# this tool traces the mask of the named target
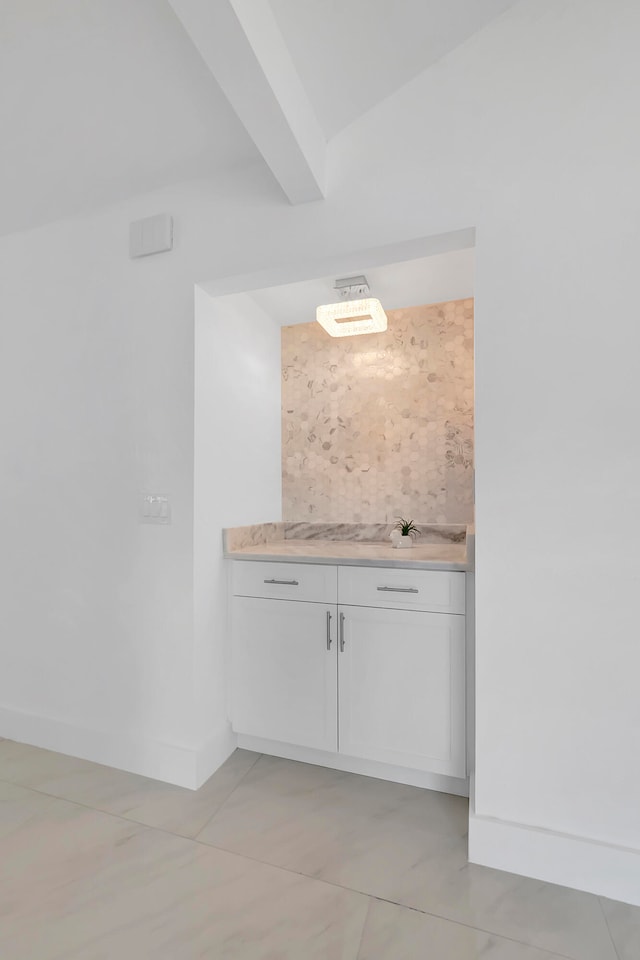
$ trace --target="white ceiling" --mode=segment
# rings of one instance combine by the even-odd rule
[[[223,167],[260,156],[166,1],[163,0],[3,0],[0,7],[0,234],[81,212],[103,203],[184,179],[211,174]]]
[[[214,176],[223,169],[263,157],[292,203],[323,196],[326,139],[379,102],[516,1],[512,0],[0,0],[0,235],[88,211],[99,205],[195,177]]]
[[[271,0],[271,5],[290,52],[325,135],[329,139],[379,102],[387,97],[514,4],[518,0]]]
[[[381,266],[365,268],[360,271],[348,272],[347,277],[359,272],[365,273],[371,289],[370,295],[380,300],[384,308],[389,310],[456,299],[462,299],[473,296],[475,251],[471,248]],[[253,291],[250,296],[266,314],[282,326],[315,321],[317,305],[339,300],[334,287],[336,276],[327,277]]]

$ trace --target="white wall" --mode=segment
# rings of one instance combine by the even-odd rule
[[[640,235],[637,229],[639,132],[631,120],[640,88],[640,72],[633,48],[640,29],[640,8],[634,2],[524,3],[363,119],[341,140],[352,186],[350,200],[389,225],[405,217],[408,232],[419,230],[415,218],[426,211],[435,230],[473,222],[477,225],[476,317],[477,571],[477,815],[640,850],[638,815],[640,775],[630,760],[640,749],[640,705],[632,687],[640,671],[640,648],[635,642],[638,515],[635,369],[640,337],[633,313]],[[478,857],[515,870],[529,870],[640,900],[640,883],[617,885],[617,877],[534,862],[531,846],[509,858],[507,850],[477,850]],[[404,164],[400,181],[398,151]]]
[[[634,542],[639,532],[636,477],[640,456],[637,440],[635,370],[640,337],[633,313],[640,234],[637,229],[639,130],[631,121],[640,89],[640,71],[633,47],[640,30],[640,8],[634,2],[524,3],[358,122],[334,145],[349,192],[341,210],[356,209],[373,231],[378,223],[416,235],[429,223],[433,232],[477,224],[476,349],[478,725],[476,815],[591,840],[596,870],[536,861],[532,847],[510,853],[478,844],[474,855],[512,870],[532,871],[640,901],[640,882],[606,875],[596,851],[599,842],[640,849],[640,775],[630,760],[640,749],[640,706],[633,689],[640,670],[640,648],[635,642],[635,591],[638,579]]]
[[[182,279],[180,254],[132,264],[126,254],[126,216],[121,211],[6,238],[0,244],[0,308],[2,320],[0,359],[0,449],[2,557],[1,587],[2,665],[0,672],[1,735],[14,736],[167,778],[190,779],[192,732],[192,668],[184,654],[193,644],[192,580],[193,344],[192,291]],[[173,502],[173,523],[165,528],[138,524],[138,492],[168,492]]]
[[[364,271],[371,289],[371,295],[379,299],[388,310],[474,297],[474,248],[470,248],[456,249],[428,256],[380,266],[363,263],[363,254],[358,269]],[[271,316],[283,326],[315,321],[317,304],[336,300],[335,275],[251,291],[251,297]]]
[[[281,460],[281,362],[280,329],[246,294],[214,298],[198,287],[195,302],[195,428],[194,529],[195,671],[198,730],[202,739],[197,783],[205,781],[235,747],[235,737],[231,734],[226,708],[227,600],[227,573],[221,551],[222,528],[280,520],[282,507]]]
[[[638,822],[640,715],[636,678],[640,673],[640,646],[636,642],[638,503],[636,267],[640,256],[638,176],[640,132],[635,120],[640,84],[636,39],[640,32],[640,6],[632,0],[525,0],[339,136],[330,146],[328,200],[290,209],[261,167],[239,170],[224,183],[191,183],[111,209],[100,216],[8,238],[0,246],[2,475],[7,491],[1,502],[3,647],[0,701],[4,706],[68,721],[193,745],[196,731],[184,720],[194,665],[193,623],[184,595],[192,591],[193,430],[192,301],[193,282],[260,272],[259,286],[316,275],[328,256],[469,227],[477,227],[476,318],[477,371],[477,728],[476,809],[471,831],[472,857],[640,902]],[[125,258],[127,220],[164,209],[176,215],[175,253],[133,264]],[[172,490],[175,524],[169,529],[140,530],[131,508],[131,493],[142,482]],[[578,838],[567,857],[536,858],[527,827]],[[497,823],[516,824],[521,845],[479,834]],[[594,871],[598,853],[625,847],[629,873],[619,862]],[[574,881],[579,857],[591,866]],[[5,713],[0,735],[13,729]]]
[[[389,224],[406,215],[409,231],[417,211],[429,211],[430,222],[440,230],[448,207],[451,228],[471,220],[477,225],[476,307],[477,735],[475,809],[470,828],[471,858],[500,867],[582,887],[640,903],[640,773],[632,759],[640,755],[640,706],[635,679],[640,675],[636,620],[638,575],[635,542],[640,533],[636,370],[640,336],[634,308],[637,266],[640,255],[638,164],[640,157],[640,128],[631,122],[640,89],[640,66],[633,50],[640,31],[640,6],[621,0],[611,4],[564,2],[523,3],[358,123],[342,141],[353,185],[351,199]],[[501,831],[495,823],[516,825],[518,833]],[[397,151],[406,161],[400,184]]]
[[[272,178],[260,165],[238,170],[219,183],[194,182],[108,208],[95,216],[56,224],[0,239],[0,426],[1,528],[0,607],[2,614],[2,669],[0,673],[0,734],[193,787],[216,730],[203,731],[195,694],[194,575],[194,280],[228,257],[225,233],[211,237],[211,223],[237,219],[246,207],[260,221],[260,205],[286,207]],[[167,208],[175,215],[176,246],[172,253],[136,261],[128,259],[128,221]],[[168,527],[139,524],[138,495],[144,491],[170,495],[173,521]]]

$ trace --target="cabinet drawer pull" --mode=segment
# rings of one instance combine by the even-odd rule
[[[326,616],[326,647],[330,652],[332,642],[331,635],[331,625],[332,615],[330,611],[327,611]]]
[[[418,594],[419,592],[418,588],[410,587],[398,587],[382,586],[378,586],[377,590],[381,592],[392,592],[405,593]]]
[[[266,584],[287,585],[294,586],[298,586],[300,582],[294,579],[290,580],[285,580],[275,579],[265,579],[264,582]]]
[[[344,652],[345,645],[344,630],[345,614],[341,612],[339,620],[339,646],[340,652]]]

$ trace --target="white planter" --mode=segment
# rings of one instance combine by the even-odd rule
[[[413,537],[409,536],[410,535],[405,536],[401,535],[397,544],[398,547],[402,549],[412,548],[414,544]]]

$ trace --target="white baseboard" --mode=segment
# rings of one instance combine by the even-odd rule
[[[56,719],[36,715],[0,706],[0,737],[50,750],[191,789],[198,789],[236,748],[235,737],[226,725],[199,749],[120,732],[110,732],[88,729]]]
[[[553,883],[640,906],[640,850],[616,846],[576,836],[568,835],[526,825],[480,816],[471,811],[469,822],[469,860],[474,863]]]
[[[342,754],[312,749],[246,735],[237,734],[237,747],[257,752],[358,774],[466,797],[468,793],[468,781],[443,775],[428,773],[383,763],[346,756]]]

